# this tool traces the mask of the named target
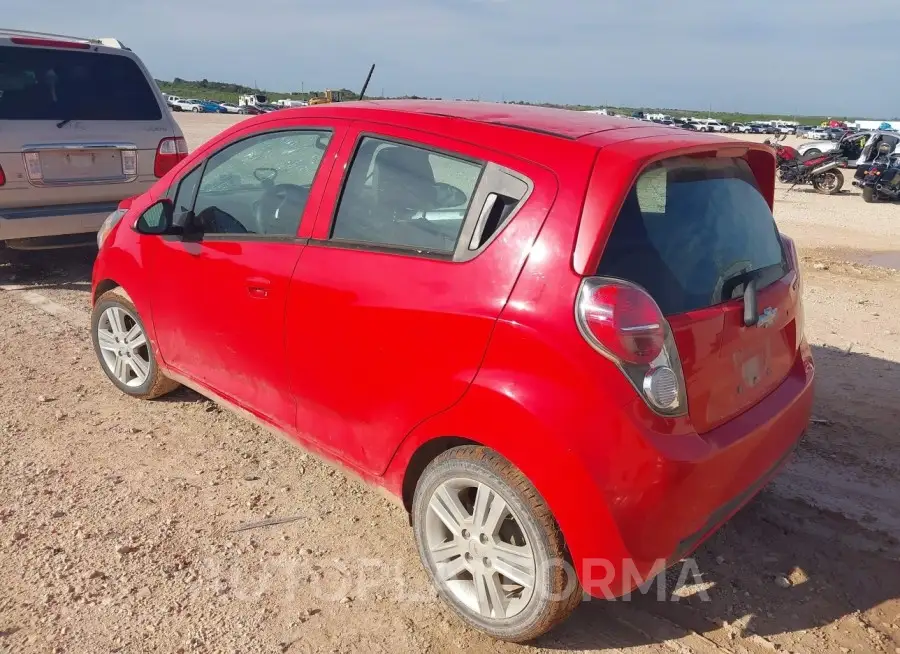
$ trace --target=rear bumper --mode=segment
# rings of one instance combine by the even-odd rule
[[[97,231],[107,216],[117,208],[118,202],[60,205],[40,207],[5,209],[0,208],[0,242],[20,239],[39,238],[77,234],[88,234]]]
[[[599,480],[588,501],[606,506],[617,533],[596,533],[573,552],[577,572],[585,591],[596,597],[612,598],[631,592],[658,573],[685,558],[755,496],[787,463],[807,428],[812,409],[814,368],[808,345],[804,342],[791,373],[777,389],[754,407],[701,437],[695,433],[668,434],[650,430],[640,417],[642,401],[627,410],[632,414],[626,439],[643,444],[641,460],[627,463],[634,470],[624,488],[620,480],[613,488]],[[585,523],[580,530],[582,537],[593,528]]]

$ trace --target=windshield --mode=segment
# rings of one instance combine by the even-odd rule
[[[162,116],[161,109],[150,83],[138,65],[129,56],[52,48],[0,46],[0,120],[159,120]]]
[[[756,279],[757,287],[762,288],[783,277],[788,271],[774,219],[767,203],[759,191],[751,170],[744,160],[735,158],[697,159],[680,157],[656,164],[645,170],[629,192],[611,233],[598,270],[598,275],[622,278],[636,283],[647,289],[667,316],[712,306],[741,296],[744,286],[731,281]]]

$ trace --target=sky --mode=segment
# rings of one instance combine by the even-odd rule
[[[376,94],[528,101],[621,106],[884,118],[900,117],[900,44],[900,13],[897,0],[681,0],[266,0],[39,0],[21,3],[4,20],[4,26],[87,36],[114,36],[134,49],[157,79],[184,78],[241,83],[274,91],[361,87],[370,64],[377,64],[369,92]]]

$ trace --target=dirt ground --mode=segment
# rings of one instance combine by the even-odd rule
[[[95,360],[88,334],[90,251],[52,252],[33,257],[27,264],[0,268],[0,652],[138,653],[143,652],[336,652],[393,653],[490,652],[613,652],[635,654],[900,653],[900,325],[900,205],[866,205],[850,185],[850,171],[844,193],[831,197],[779,186],[775,215],[780,225],[799,245],[805,273],[806,331],[817,357],[817,395],[814,421],[795,461],[752,503],[698,551],[694,560],[702,575],[665,602],[639,595],[629,602],[584,602],[568,622],[530,647],[495,642],[461,626],[428,589],[402,509],[280,439],[185,389],[154,403],[128,400],[107,381]],[[193,148],[233,121],[234,117],[177,116]]]

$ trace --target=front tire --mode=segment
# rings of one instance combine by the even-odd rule
[[[200,113],[200,111],[201,111],[199,107],[193,107],[192,110],[195,113]]]
[[[449,450],[430,463],[417,484],[412,513],[415,540],[423,564],[439,595],[465,623],[495,638],[512,642],[525,642],[537,638],[567,618],[582,600],[582,590],[570,563],[563,537],[550,511],[536,490],[520,471],[496,453],[484,447],[466,446]]]
[[[830,195],[839,193],[844,183],[844,177],[842,172],[837,169],[832,169],[813,178],[812,183],[815,190],[821,194]]]
[[[103,294],[96,303],[92,312],[91,332],[95,353],[105,374],[121,392],[139,399],[152,399],[170,392],[179,386],[160,371],[155,353],[148,338],[146,329],[134,305],[121,288],[115,288]]]

